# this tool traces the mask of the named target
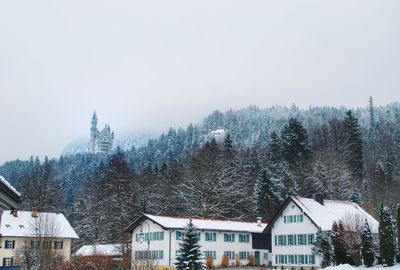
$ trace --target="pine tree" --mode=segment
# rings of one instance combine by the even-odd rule
[[[309,144],[308,132],[296,118],[290,118],[288,124],[283,128],[281,133],[282,153],[285,160],[289,162],[290,165],[294,165],[294,164],[299,158],[307,159],[311,157],[311,148]]]
[[[362,256],[364,264],[368,267],[371,267],[373,264],[375,259],[375,255],[373,249],[373,239],[370,227],[368,222],[365,218],[365,221],[363,227],[361,236],[362,244],[361,250],[362,252]]]
[[[254,193],[256,202],[256,211],[258,215],[264,218],[270,218],[275,212],[280,205],[283,199],[281,195],[283,188],[282,183],[278,180],[273,178],[272,174],[268,168],[263,169],[260,175],[257,179],[254,189]]]
[[[276,164],[280,162],[282,159],[282,144],[280,139],[276,132],[272,132],[270,138],[270,140],[268,146],[268,159],[272,164]]]
[[[388,266],[392,266],[394,264],[395,250],[395,241],[394,228],[392,222],[392,218],[388,208],[383,206],[382,202],[379,209],[379,237],[380,251],[380,255],[382,259]]]
[[[189,222],[185,228],[183,238],[179,245],[180,254],[176,257],[176,261],[175,265],[177,270],[201,270],[206,269],[202,261],[202,257],[200,249],[199,240],[199,235],[198,237],[199,232],[190,219]]]
[[[332,248],[331,239],[328,232],[323,232],[319,229],[316,236],[316,239],[313,244],[312,249],[312,253],[318,256],[322,257],[322,265],[320,265],[324,268],[331,265],[332,263],[333,257],[333,253]]]
[[[363,147],[362,136],[358,120],[353,114],[351,110],[350,110],[346,112],[346,115],[344,120],[344,124],[346,140],[347,151],[346,156],[346,160],[348,164],[352,171],[352,177],[355,183],[359,186],[361,186],[362,180],[363,156]]]
[[[344,231],[344,230],[341,220],[338,225],[335,221],[332,226],[331,237],[332,245],[334,253],[334,258],[336,265],[343,264],[347,262],[347,256],[345,248]]]

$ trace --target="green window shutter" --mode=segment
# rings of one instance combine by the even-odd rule
[[[275,235],[274,238],[275,242],[275,246],[277,246],[277,235]]]

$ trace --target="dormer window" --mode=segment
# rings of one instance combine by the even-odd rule
[[[10,228],[12,227],[8,224],[6,224],[5,226],[6,228]]]

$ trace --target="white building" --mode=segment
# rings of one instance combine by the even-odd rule
[[[268,242],[265,237],[267,234],[262,233],[267,226],[260,221],[256,222],[244,222],[220,220],[192,218],[192,222],[200,230],[200,240],[201,250],[205,258],[212,256],[215,267],[221,265],[223,254],[227,255],[231,265],[235,264],[236,255],[240,258],[240,262],[243,266],[248,264],[250,255],[254,256],[256,265],[268,264],[268,252],[267,247]],[[149,215],[145,214],[132,223],[126,230],[126,232],[132,233],[132,256],[133,262],[141,260],[146,260],[147,251],[149,251],[151,259],[159,266],[163,266],[168,267],[173,266],[176,257],[179,250],[179,246],[184,228],[189,221],[189,218],[171,217]]]
[[[323,259],[312,255],[311,247],[319,228],[323,231],[330,231],[334,221],[339,222],[341,219],[344,224],[350,219],[357,220],[363,222],[367,219],[373,233],[377,233],[379,224],[375,219],[355,203],[343,201],[328,200],[324,200],[322,196],[318,196],[314,199],[293,196],[287,198],[285,202],[278,212],[273,217],[264,232],[271,234],[272,264],[274,266],[289,268],[296,267],[302,268],[319,267]]]
[[[105,126],[100,132],[97,128],[97,121],[98,121],[96,113],[94,113],[92,117],[91,123],[90,136],[89,148],[89,152],[94,153],[108,153],[112,150],[114,137],[114,132],[111,131],[109,125],[105,125]]]
[[[25,245],[29,245],[33,247],[40,246],[53,249],[55,254],[60,255],[60,258],[66,261],[70,259],[71,245],[71,240],[78,238],[73,228],[62,213],[52,213],[32,211],[18,211],[14,209],[12,210],[6,210],[1,214],[0,229],[0,266],[11,266],[20,264],[15,252]]]

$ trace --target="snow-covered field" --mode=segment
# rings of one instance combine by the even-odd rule
[[[368,269],[372,269],[381,268],[385,270],[396,270],[400,269],[400,264],[395,265],[391,267],[385,267],[381,265],[379,265],[371,267],[360,266],[358,267],[352,266],[348,264],[344,264],[342,265],[329,267],[324,269],[325,270],[355,270]]]

